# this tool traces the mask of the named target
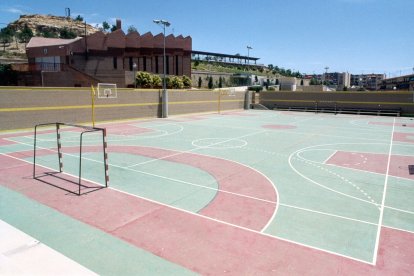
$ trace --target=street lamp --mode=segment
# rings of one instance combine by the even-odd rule
[[[166,87],[166,53],[165,48],[166,44],[165,33],[165,28],[170,26],[171,25],[169,21],[163,20],[153,20],[154,24],[162,25],[163,29],[163,81],[162,102],[162,118],[167,118],[168,116],[168,93]]]
[[[324,69],[326,70],[325,75],[324,82],[325,80],[326,85],[328,85],[328,71],[329,67],[327,65]]]
[[[249,63],[249,51],[254,48],[252,48],[252,47],[248,45],[247,47],[248,55],[248,65]]]
[[[254,48],[250,47],[252,46],[247,45],[248,57],[247,61],[248,63],[247,67],[247,71],[249,71],[249,62],[250,64],[249,59],[250,61],[249,55],[249,51]],[[250,82],[249,85],[251,83],[251,79],[250,78]]]
[[[134,61],[133,66],[133,74],[134,88],[136,88],[136,73],[137,65]]]

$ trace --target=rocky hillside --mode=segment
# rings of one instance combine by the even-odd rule
[[[83,36],[85,33],[85,25],[82,21],[77,21],[69,17],[58,16],[48,15],[21,15],[19,19],[9,24],[9,26],[16,30],[22,30],[26,24],[30,28],[35,36],[40,36],[45,33],[49,33],[58,34],[62,29],[66,28],[74,32],[78,36]],[[87,35],[97,32],[98,30],[90,25],[86,24],[86,31]]]
[[[9,27],[16,31],[16,34],[8,45],[6,45],[6,52],[3,51],[3,44],[0,50],[0,56],[9,58],[18,57],[25,58],[25,44],[18,40],[18,33],[22,31],[26,26],[31,30],[34,36],[55,37],[59,37],[61,30],[66,29],[78,36],[84,36],[85,32],[85,22],[77,21],[69,17],[48,15],[40,15],[37,14],[33,15],[21,15],[19,19],[7,25]],[[97,32],[98,29],[90,25],[86,24],[86,31],[87,35]]]

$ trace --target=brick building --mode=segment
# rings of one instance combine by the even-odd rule
[[[385,78],[385,74],[376,74],[372,73],[374,74],[352,74],[351,77],[351,85],[354,86],[358,87],[362,87],[366,89],[376,91],[374,90],[379,90],[382,82]]]
[[[134,72],[139,71],[144,71],[162,75],[163,71],[163,34],[153,35],[149,32],[142,35],[136,32],[125,34],[120,27],[119,21],[118,30],[108,33],[98,32],[88,36],[68,40],[38,37],[33,37],[28,44],[26,50],[31,70],[42,72],[42,86],[87,86],[93,83],[101,82],[108,83],[115,83],[120,87],[132,86],[134,82]],[[185,75],[191,78],[191,61],[192,41],[191,37],[168,35],[166,39],[166,75]]]

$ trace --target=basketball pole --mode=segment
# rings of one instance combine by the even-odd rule
[[[221,114],[221,89],[219,89],[218,94],[218,114]]]
[[[95,100],[95,90],[92,84],[91,86],[91,103],[92,115],[92,119],[93,127],[95,127],[95,103],[93,102],[95,102],[94,98]]]

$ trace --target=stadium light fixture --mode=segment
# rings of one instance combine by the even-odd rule
[[[163,82],[162,103],[162,118],[167,118],[168,116],[168,92],[166,88],[166,49],[165,51],[166,46],[165,29],[171,25],[170,22],[169,22],[165,20],[161,20],[157,19],[158,20],[153,20],[154,23],[158,25],[162,25],[163,31]]]

